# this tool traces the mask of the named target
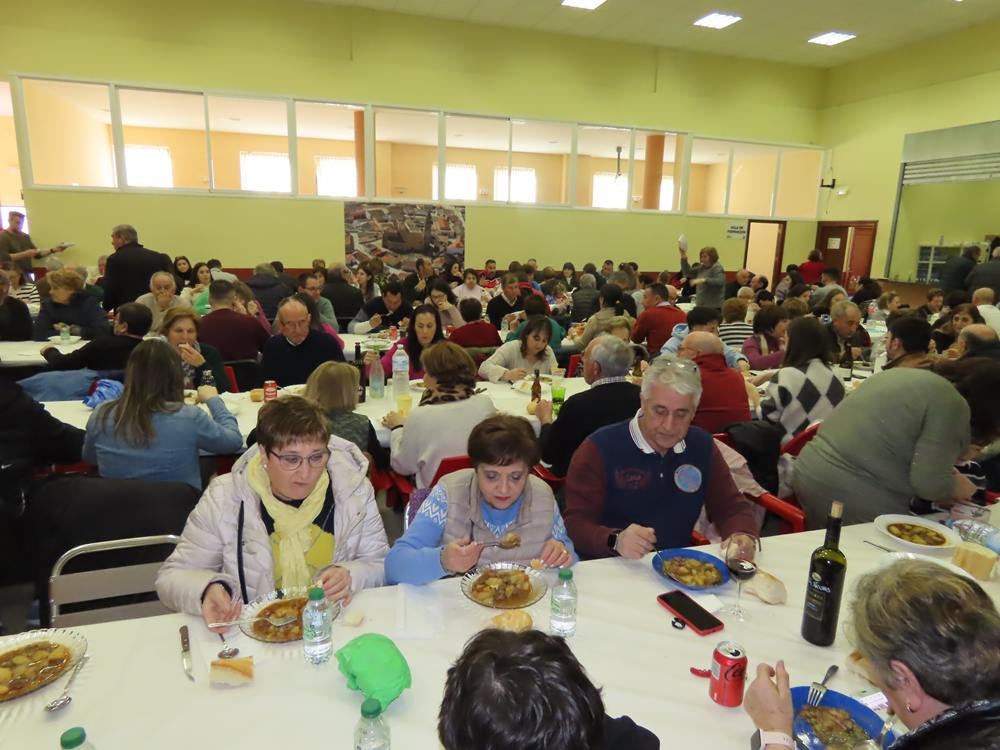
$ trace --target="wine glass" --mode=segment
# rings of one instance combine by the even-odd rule
[[[754,577],[758,569],[752,558],[752,551],[748,551],[741,545],[731,541],[726,551],[726,564],[731,574],[737,580],[737,601],[735,605],[723,609],[722,613],[734,616],[737,621],[744,622],[748,619],[748,614],[741,608],[741,600],[742,586],[744,582]]]

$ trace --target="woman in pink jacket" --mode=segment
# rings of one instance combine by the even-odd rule
[[[788,314],[782,307],[771,305],[762,308],[756,315],[753,322],[754,334],[745,340],[742,347],[742,352],[748,359],[751,369],[762,370],[776,368],[782,365],[786,343],[786,332],[788,325]]]

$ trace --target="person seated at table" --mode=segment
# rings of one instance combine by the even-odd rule
[[[199,340],[200,319],[191,308],[177,307],[167,311],[159,331],[166,341],[180,355],[185,389],[196,389],[202,386],[211,386],[222,392],[229,392],[230,384],[221,355],[216,348]]]
[[[34,340],[41,341],[59,334],[63,328],[69,328],[71,334],[79,336],[84,339],[93,339],[110,333],[105,314],[95,298],[83,292],[83,279],[75,272],[61,269],[45,275],[49,285],[49,297],[43,301],[38,315],[34,322]]]
[[[155,273],[150,279],[150,292],[142,295],[136,299],[137,303],[142,304],[149,308],[153,316],[152,330],[160,330],[167,311],[176,308],[185,308],[190,309],[190,305],[186,299],[176,293],[176,282],[173,274],[164,271]]]
[[[945,353],[948,357],[953,350],[957,353],[958,358],[985,357],[996,360],[1000,358],[1000,343],[997,332],[990,325],[973,323],[963,328],[955,344]]]
[[[508,328],[518,318],[517,314],[523,310],[523,303],[517,275],[510,273],[505,273],[502,278],[499,293],[486,304],[486,314],[491,324],[499,330],[503,327],[503,322],[507,321]]]
[[[856,287],[850,297],[851,301],[858,305],[863,310],[867,309],[869,303],[873,300],[879,300],[883,295],[883,291],[881,285],[875,280],[867,276],[863,276],[858,279]]]
[[[310,318],[310,328],[318,332],[326,335],[332,338],[342,350],[346,349],[344,341],[334,327],[320,319],[320,314],[316,303],[312,295],[301,292],[297,292],[290,298],[299,300],[306,308]],[[276,319],[275,324],[276,332],[280,334],[280,322]]]
[[[727,367],[723,352],[724,345],[719,337],[706,331],[695,331],[685,337],[677,356],[693,362],[697,367],[702,389],[701,396],[691,424],[710,433],[720,432],[729,424],[749,421],[751,417],[750,409],[751,397],[756,405],[756,390],[738,371]]]
[[[639,408],[639,387],[627,379],[634,357],[632,347],[611,334],[602,334],[592,340],[582,353],[583,377],[590,388],[565,399],[557,418],[553,416],[552,402],[544,399],[537,405],[535,415],[541,423],[540,441],[543,462],[550,465],[550,471],[557,476],[565,476],[574,452],[586,438],[599,428],[631,418]]]
[[[801,317],[810,315],[808,303],[798,298],[789,298],[780,306],[787,312],[789,323],[793,320]]]
[[[850,616],[851,641],[869,665],[866,673],[888,700],[890,710],[908,730],[891,745],[895,750],[992,750],[1000,746],[1000,614],[991,596],[976,582],[927,560],[900,560],[858,579]],[[745,696],[745,709],[760,731],[785,735],[762,743],[762,750],[793,747],[793,711],[789,672],[781,660],[773,667],[765,663],[758,665],[756,678],[750,685]]]
[[[1000,363],[985,359],[946,361],[951,381],[934,372],[912,368],[894,368],[871,378],[835,408],[796,460],[792,487],[811,528],[822,528],[833,500],[844,501],[844,524],[865,523],[884,513],[907,513],[914,497],[945,505],[970,498],[977,488],[972,482],[952,470],[973,445],[987,445],[1000,435]]]
[[[390,430],[391,466],[394,471],[405,476],[414,475],[417,488],[428,488],[442,459],[464,454],[469,434],[474,426],[498,411],[487,393],[476,394],[476,368],[471,356],[455,343],[445,341],[431,344],[422,350],[419,367],[422,374],[424,390],[417,407],[407,414],[392,410],[382,418],[382,424]]]
[[[379,332],[394,326],[398,328],[404,327],[412,319],[413,310],[409,304],[404,301],[402,285],[396,281],[389,281],[383,289],[381,297],[375,298],[361,307],[355,317],[348,326],[349,333],[356,334],[363,334]]]
[[[236,311],[236,292],[233,283],[223,280],[210,282],[209,290],[211,311],[201,319],[199,329],[199,341],[217,348],[224,361],[241,360],[257,360],[270,337],[268,332],[256,320],[249,316]]]
[[[41,301],[37,286],[30,280],[19,266],[12,264],[0,269],[6,272],[10,285],[10,295],[15,298],[20,300],[26,304],[32,305],[40,305]]]
[[[244,282],[237,279],[232,282],[235,293],[234,309],[238,313],[252,317],[265,329],[269,336],[273,334],[271,322],[267,318],[249,286]],[[229,280],[221,278],[216,280]]]
[[[820,295],[824,288],[818,289],[810,299],[810,305],[811,313],[816,317],[829,319],[834,306],[844,301],[849,301],[845,290],[837,285],[829,288],[829,292],[824,295]]]
[[[10,295],[10,284],[8,272],[0,270],[0,341],[24,341],[32,339],[32,321],[30,311],[24,302]]]
[[[687,322],[676,325],[673,330],[671,336],[660,350],[660,354],[672,354],[676,355],[684,338],[691,332],[700,331],[705,331],[718,335],[721,315],[719,310],[711,307],[695,306],[687,312]],[[746,355],[738,349],[725,345],[724,354],[727,366],[733,368],[737,368],[743,372],[748,372],[750,368]]]
[[[803,283],[792,285],[785,300],[798,299],[809,304],[813,294],[813,288],[810,284]]]
[[[551,327],[548,316],[534,316],[527,321],[521,331],[519,340],[506,342],[479,366],[479,376],[494,382],[514,382],[533,375],[535,369],[541,373],[548,374],[558,367],[554,352],[549,345]]]
[[[39,350],[51,370],[69,370],[88,369],[98,371],[123,371],[132,352],[150,330],[153,315],[147,307],[138,303],[126,303],[116,308],[112,330],[113,335],[100,337],[69,353],[62,353],[53,342],[45,345]]]
[[[439,312],[433,305],[424,304],[418,306],[413,313],[413,322],[406,337],[400,339],[381,355],[374,351],[366,351],[364,360],[366,365],[371,365],[379,357],[388,381],[392,376],[392,357],[401,346],[409,358],[409,376],[410,380],[422,378],[424,373],[421,361],[421,357],[425,348],[444,339]]]
[[[647,349],[651,352],[659,352],[670,337],[675,326],[686,322],[686,314],[670,301],[670,294],[666,285],[655,283],[645,287],[642,301],[643,311],[636,320],[631,335],[631,340],[638,344],[646,343]]]
[[[447,284],[451,288],[461,285],[463,281],[463,276],[461,264],[459,261],[451,259],[445,255],[443,268],[441,273],[439,279]]]
[[[438,721],[438,737],[445,750],[464,750],[487,747],[493,750],[576,750],[584,748],[607,750],[658,750],[661,744],[656,736],[627,717],[612,718],[606,714],[600,690],[595,687],[563,638],[532,630],[516,633],[486,628],[467,643],[461,656],[449,670]]]
[[[354,591],[381,586],[384,579],[383,561],[389,546],[371,485],[367,478],[368,461],[355,444],[331,435],[329,421],[315,402],[291,395],[268,403],[260,410],[257,430],[258,444],[247,450],[235,463],[230,473],[214,478],[189,517],[177,547],[159,570],[155,587],[162,603],[171,609],[202,617],[207,624],[237,619],[243,604],[275,590],[320,585],[329,600],[349,602]]]
[[[814,423],[826,419],[845,397],[844,384],[831,367],[831,353],[823,325],[815,318],[802,316],[788,325],[788,342],[781,368],[768,384],[766,396],[761,403],[761,414],[764,419],[780,425],[784,431],[782,446]]]
[[[304,295],[313,300],[317,310],[317,315],[315,320],[324,326],[329,326],[334,333],[339,332],[338,324],[332,303],[320,294],[324,283],[312,271],[299,274],[296,278],[296,294]]]
[[[479,283],[479,276],[474,269],[467,268],[464,273],[463,278],[463,282],[453,289],[454,294],[460,303],[463,299],[475,299],[480,302],[484,296],[489,296],[486,291]]]
[[[861,324],[861,312],[856,304],[845,299],[835,303],[830,310],[830,321],[827,325],[828,340],[833,349],[833,355],[836,361],[840,361],[844,356],[846,349],[850,349],[852,359],[856,361],[861,359],[867,349],[871,348],[871,338],[867,332]]]
[[[747,322],[748,304],[745,300],[734,297],[724,300],[722,307],[722,322],[718,328],[718,335],[726,345],[737,349],[741,349],[745,341],[754,334],[753,325]]]
[[[747,358],[751,369],[762,370],[780,366],[785,354],[785,335],[788,325],[788,314],[782,307],[772,305],[761,309],[754,317],[753,326],[754,333],[742,343],[742,352]]]
[[[712,435],[690,424],[697,410],[702,388],[696,366],[687,361],[658,357],[643,376],[639,410],[632,419],[602,428],[586,438],[571,458],[566,485],[566,526],[579,554],[592,558],[618,555],[635,560],[654,550],[689,546],[692,532],[703,508],[727,545],[732,540],[751,555],[756,544],[757,526],[753,506],[737,489],[725,460],[713,441]]]
[[[261,381],[274,380],[281,387],[306,383],[309,376],[320,364],[330,361],[345,361],[343,351],[336,341],[325,332],[316,330],[311,326],[312,318],[305,303],[294,297],[289,297],[279,303],[276,320],[280,333],[271,337],[265,345],[261,360]]]
[[[944,302],[944,291],[939,288],[932,288],[926,294],[926,303],[916,309],[916,314],[920,317],[926,320],[936,319],[941,312]]]
[[[160,340],[153,339],[140,343],[130,355],[126,369],[124,390],[120,398],[100,404],[88,419],[83,450],[83,460],[96,464],[102,477],[113,479],[143,479],[153,481],[183,481],[200,490],[202,486],[199,464],[199,450],[220,454],[235,453],[243,447],[243,439],[234,416],[229,412],[214,386],[198,387],[197,400],[208,407],[208,414],[198,406],[185,404],[182,362],[175,349]]]
[[[572,294],[572,301],[571,320],[575,323],[582,322],[586,320],[597,311],[599,303],[599,293],[596,287],[596,268],[594,273],[583,273],[579,278],[579,285]]]
[[[971,324],[985,324],[984,319],[976,306],[969,303],[963,303],[956,306],[938,320],[934,327],[931,335],[937,352],[943,354],[954,345],[959,335],[964,327]]]
[[[880,295],[875,303],[875,309],[868,314],[867,319],[868,323],[886,322],[891,314],[899,309],[901,304],[901,300],[895,292],[890,291]]]
[[[905,314],[889,324],[885,340],[886,361],[883,370],[899,367],[916,367],[925,369],[929,367],[931,360],[928,354],[932,330],[929,322],[917,314]]]
[[[360,264],[356,270],[354,276],[357,287],[363,298],[363,304],[367,303],[382,296],[381,288],[376,278],[379,275],[373,261],[367,261]]]
[[[191,282],[180,290],[179,294],[187,305],[203,316],[207,315],[210,310],[210,298],[209,289],[213,280],[212,271],[206,263],[200,262],[193,267],[191,274]]]
[[[459,310],[456,305],[457,299],[450,286],[439,277],[430,286],[430,290],[426,302],[437,308],[444,329],[458,327],[464,324]]]
[[[322,296],[329,300],[340,319],[340,323],[348,321],[348,332],[354,333],[353,328],[354,320],[365,304],[382,297],[382,289],[375,293],[374,289],[379,286],[374,281],[374,275],[369,276],[371,283],[363,290],[351,285],[348,278],[348,271],[342,263],[336,263],[327,269],[326,282],[321,291]],[[370,290],[372,295],[368,296]]]
[[[585,347],[596,335],[606,332],[606,324],[609,319],[619,316],[626,316],[622,288],[615,283],[609,282],[602,287],[599,294],[599,310],[590,317],[582,333],[576,341],[578,346]],[[634,323],[634,319],[630,318],[630,324]]]
[[[577,559],[552,492],[547,484],[530,472],[538,457],[538,444],[531,426],[525,419],[509,415],[497,415],[478,422],[468,435],[466,444],[452,451],[451,455],[468,454],[472,468],[451,473],[439,480],[422,504],[410,526],[386,557],[386,583],[424,584],[446,576],[464,573],[478,565],[504,561],[522,561],[536,558],[549,567],[569,566]],[[494,545],[507,533],[515,533],[521,538],[519,547],[506,550]]]
[[[518,326],[507,334],[505,341],[519,340],[521,332],[527,324],[527,320],[534,316],[546,316],[549,322],[550,332],[549,346],[554,350],[560,348],[566,333],[565,329],[552,317],[547,315],[547,303],[541,296],[531,295],[524,299],[521,315],[525,318]]]
[[[460,300],[458,307],[461,315],[465,323],[454,329],[448,337],[450,341],[464,347],[499,347],[502,343],[498,330],[486,320],[482,319],[483,310],[481,302],[477,299],[471,297]]]

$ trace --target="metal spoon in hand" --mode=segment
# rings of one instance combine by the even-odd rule
[[[519,535],[513,532],[509,532],[496,541],[482,543],[483,547],[495,546],[505,550],[513,549],[519,547],[521,543],[521,539]]]

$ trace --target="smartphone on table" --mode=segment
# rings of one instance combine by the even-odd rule
[[[674,627],[678,628],[689,627],[701,636],[720,631],[724,628],[724,623],[682,591],[676,590],[662,594],[657,597],[659,604],[675,615],[674,622]]]

